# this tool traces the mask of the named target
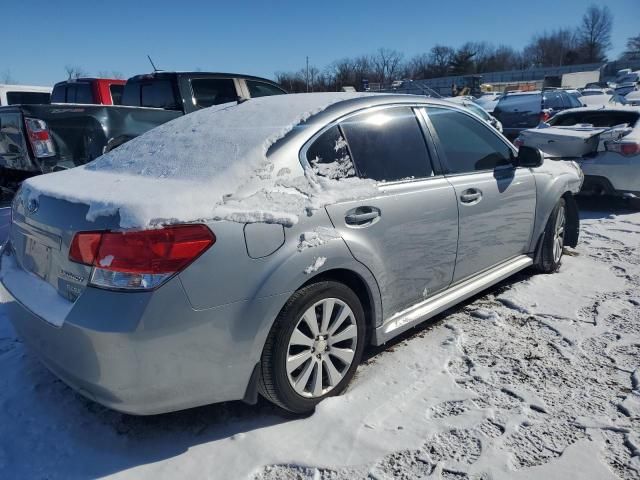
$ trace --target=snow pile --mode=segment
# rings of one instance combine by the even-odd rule
[[[304,273],[306,274],[310,274],[315,272],[319,270],[325,263],[327,259],[326,257],[317,257],[312,265],[309,266],[304,269]]]
[[[82,167],[28,179],[24,187],[32,198],[42,194],[90,206],[86,219],[92,221],[98,217],[119,214],[121,228],[143,228],[165,223],[220,219],[244,222],[261,221],[293,224],[306,209],[313,209],[344,195],[349,199],[366,187],[367,182],[351,179],[348,186],[334,180],[335,188],[327,184],[330,179],[308,182],[299,172],[274,171],[266,156],[269,147],[302,122],[336,102],[358,97],[364,94],[319,93],[256,98],[238,105],[230,104],[205,109],[169,122],[150,131]]]
[[[312,231],[301,233],[300,240],[298,246],[298,250],[301,251],[307,248],[312,248],[320,246],[334,239],[342,238],[335,228],[323,227],[318,227]]]

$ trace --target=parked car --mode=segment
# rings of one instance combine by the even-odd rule
[[[537,126],[540,122],[544,122],[550,119],[558,112],[566,109],[579,107],[583,106],[581,102],[573,96],[561,90],[548,90],[505,94],[499,101],[494,110],[493,114],[502,124],[505,135],[510,138],[516,138],[522,130]]]
[[[122,97],[122,105],[89,105],[85,104],[21,105],[0,108],[0,142],[5,148],[0,147],[0,186],[6,192],[14,192],[23,180],[32,176],[85,164],[104,153],[157,126],[185,114],[214,105],[268,95],[276,95],[287,93],[275,83],[263,78],[233,74],[197,72],[159,72],[151,74],[132,77],[126,83]],[[68,91],[76,86],[64,86]],[[80,100],[75,92],[74,101]]]
[[[499,100],[503,96],[503,92],[489,92],[491,93],[486,93],[481,96],[477,98],[476,102],[489,113],[492,113]]]
[[[552,149],[565,156],[576,157],[584,173],[585,178],[581,194],[603,194],[630,197],[640,197],[640,108],[618,106],[616,107],[594,107],[569,110],[559,113],[548,121],[549,126],[557,128],[541,128],[524,131],[515,143],[538,148],[546,152]]]
[[[53,103],[93,104],[104,105],[120,105],[122,102],[122,97],[126,81],[119,79],[95,78],[81,78],[60,82],[54,85],[51,101]]]
[[[638,90],[638,83],[632,82],[634,83],[624,83],[617,86],[616,85],[615,91],[618,95],[623,96],[624,96],[634,91]]]
[[[640,90],[636,90],[629,93],[624,97],[626,102],[630,105],[635,106],[640,106]]]
[[[570,162],[544,161],[539,151],[523,147],[519,152],[498,132],[462,107],[422,96],[320,93],[260,98],[234,106],[202,110],[152,130],[86,166],[28,179],[13,202],[10,234],[0,256],[0,290],[17,333],[55,374],[87,397],[118,410],[136,414],[151,414],[229,400],[256,401],[258,392],[281,407],[299,413],[311,411],[321,400],[344,391],[353,376],[367,344],[380,344],[528,266],[549,273],[559,268],[564,245],[577,245],[578,217],[573,195],[581,185],[580,169]]]
[[[50,103],[51,87],[47,87],[20,85],[0,84],[0,106],[3,106],[19,104],[45,104]]]
[[[495,128],[500,132],[502,132],[502,125],[498,120],[477,104],[475,100],[471,100],[465,97],[450,97],[445,99],[463,106],[478,116],[483,120],[488,123]]]

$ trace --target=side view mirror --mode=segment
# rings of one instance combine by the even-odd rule
[[[544,158],[542,152],[538,149],[526,146],[520,146],[518,152],[516,159],[516,166],[531,168],[539,167],[543,164]]]

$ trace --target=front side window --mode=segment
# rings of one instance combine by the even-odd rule
[[[307,160],[316,174],[322,176],[334,179],[353,177],[356,175],[353,163],[350,156],[347,144],[338,126],[333,126],[320,135],[311,145],[308,149],[306,154]]]
[[[355,115],[341,122],[340,127],[351,152],[356,169],[360,177],[381,181],[393,181],[433,176],[433,170],[422,130],[411,107],[394,107],[371,111]]]
[[[238,101],[238,96],[233,79],[193,79],[191,83],[195,105],[199,107],[203,108],[226,103]]]
[[[446,166],[449,173],[458,174],[479,171],[491,170],[499,166],[511,164],[512,151],[508,145],[503,141],[487,126],[480,121],[468,115],[458,111],[434,107],[427,107],[427,112],[439,141]]]
[[[277,95],[281,95],[287,93],[280,88],[273,85],[263,82],[251,80],[246,80],[246,84],[248,88],[251,97],[257,97]]]

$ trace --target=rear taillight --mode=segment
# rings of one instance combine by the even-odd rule
[[[27,135],[33,151],[34,155],[39,158],[44,158],[53,156],[56,154],[54,144],[47,125],[43,120],[32,118],[25,118],[25,123]]]
[[[130,232],[79,232],[74,236],[69,253],[69,259],[74,262],[92,266],[91,284],[107,288],[122,289],[151,289],[157,287],[172,276],[185,268],[215,243],[215,235],[204,225],[179,225],[159,229]]]
[[[620,141],[618,142],[610,141],[605,143],[605,147],[607,151],[618,153],[624,156],[631,156],[640,154],[640,143],[627,141]]]
[[[518,148],[524,145],[524,141],[521,137],[517,137],[513,142],[514,146],[515,146]]]

